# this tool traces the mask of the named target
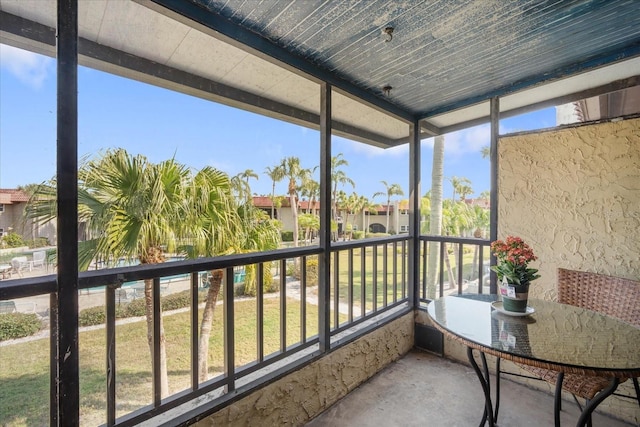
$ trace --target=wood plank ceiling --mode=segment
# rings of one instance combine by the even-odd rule
[[[621,85],[632,85],[640,72],[640,9],[636,0],[402,0],[268,0],[94,0],[80,2],[80,61],[86,65],[314,128],[319,124],[319,81],[329,81],[336,90],[333,109],[336,134],[384,147],[407,141],[409,122],[420,118],[428,135],[445,132],[480,121],[488,116],[488,99],[501,96],[501,110],[505,112],[624,80]],[[0,41],[54,56],[55,52],[55,0],[0,0]],[[388,27],[394,28],[391,37],[384,31]]]

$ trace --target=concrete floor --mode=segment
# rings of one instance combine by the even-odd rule
[[[358,388],[309,423],[307,427],[373,426],[396,427],[416,426],[427,427],[458,427],[478,426],[482,416],[484,399],[478,379],[472,368],[452,361],[414,350]],[[553,426],[553,396],[503,379],[501,383],[501,399],[498,421],[499,427],[532,427]],[[563,426],[575,426],[580,412],[574,402],[564,401],[561,421]],[[593,417],[593,427],[628,427],[632,425],[596,413]]]

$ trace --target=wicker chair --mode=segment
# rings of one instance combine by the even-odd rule
[[[558,273],[557,289],[558,293],[558,302],[573,305],[602,313],[640,327],[640,282],[628,279],[618,278],[594,273],[570,270],[559,268]],[[556,424],[559,424],[559,412],[561,408],[560,387],[576,396],[583,398],[588,402],[609,385],[609,380],[604,378],[584,376],[573,374],[557,374],[559,372],[528,366],[521,366],[542,379],[556,386],[556,401],[555,408]],[[637,378],[633,378],[637,401],[640,405],[640,390]],[[590,418],[587,425],[591,425]]]

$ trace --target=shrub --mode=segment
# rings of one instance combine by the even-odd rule
[[[25,242],[22,236],[16,233],[12,232],[10,232],[2,237],[2,240],[3,246],[11,248],[25,246]]]
[[[40,237],[33,240],[29,240],[25,241],[25,244],[31,248],[39,248],[47,246],[49,246],[49,242],[47,238],[45,237]]]
[[[106,312],[104,306],[96,306],[98,307],[93,307],[82,310],[79,314],[79,326],[82,327],[103,324],[106,322]],[[115,310],[116,318],[122,318],[127,317],[125,309],[126,305],[120,305],[116,304]]]
[[[161,298],[161,306],[163,311],[168,311],[182,308],[189,307],[191,302],[190,291],[182,291],[182,292],[171,294]]]
[[[367,236],[369,238],[383,237],[387,237],[391,235],[388,233],[368,233]]]
[[[141,317],[146,315],[145,308],[145,298],[141,298],[133,301],[127,304],[123,304],[124,313],[124,317]]]
[[[0,315],[0,341],[25,337],[32,335],[39,331],[42,327],[42,323],[35,313],[9,313]]]
[[[144,298],[140,298],[128,303],[116,304],[116,318],[139,317],[145,316],[145,302]],[[98,306],[82,310],[79,314],[79,325],[82,327],[87,326],[91,326],[105,323],[106,319],[105,306]],[[163,311],[168,311],[188,307],[190,306],[190,292],[189,290],[161,297],[161,305]],[[198,295],[199,302],[204,302],[206,299],[207,291],[200,291]]]
[[[281,234],[281,238],[283,242],[293,242],[293,231],[282,231]]]
[[[312,257],[308,257],[306,261],[306,286],[318,286],[318,259],[316,255]],[[300,267],[299,263],[292,275],[296,280],[301,280]]]
[[[85,309],[80,311],[78,319],[79,326],[83,327],[87,326],[91,326],[105,323],[106,318],[106,314],[104,306],[98,306]]]
[[[271,266],[277,265],[278,263],[277,261],[273,261],[270,263],[265,263],[264,274],[264,292],[269,293],[276,292],[280,290],[280,280],[274,280],[273,274]]]
[[[354,231],[352,235],[352,239],[355,240],[363,239],[365,236],[365,232],[363,231]]]

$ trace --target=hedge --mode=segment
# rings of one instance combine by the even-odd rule
[[[146,315],[145,310],[145,298],[140,298],[128,303],[123,303],[116,305],[116,318],[141,317]],[[79,326],[91,326],[105,323],[106,317],[105,306],[98,306],[82,310],[79,314]],[[163,311],[168,311],[182,308],[189,307],[191,299],[189,290],[161,297],[161,306]],[[198,299],[201,303],[206,300],[206,291],[200,292]]]
[[[308,256],[306,263],[306,287],[314,286],[318,285],[318,256]],[[300,263],[297,263],[295,270],[291,275],[297,280],[301,280],[300,267]]]
[[[25,337],[32,335],[42,329],[42,322],[35,313],[8,313],[0,315],[0,341]]]

